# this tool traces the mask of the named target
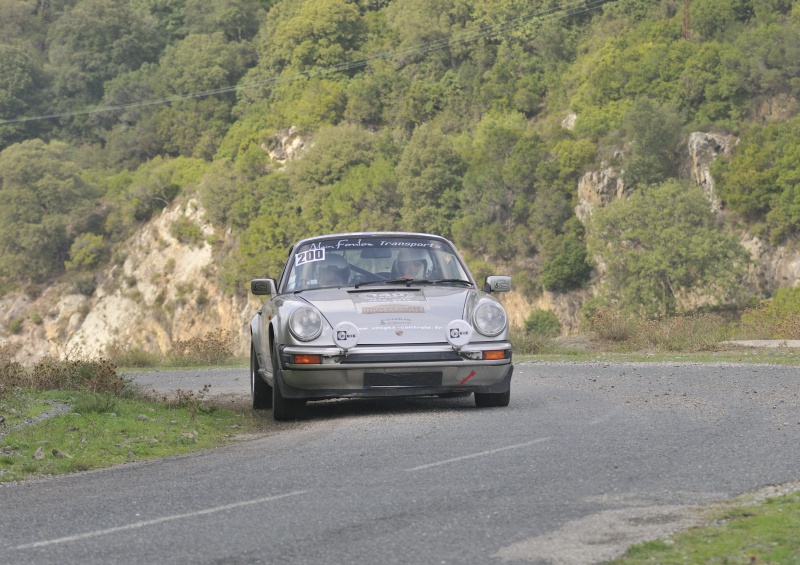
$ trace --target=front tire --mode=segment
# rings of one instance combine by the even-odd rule
[[[251,343],[250,362],[250,371],[251,391],[252,405],[253,409],[258,410],[267,409],[272,407],[272,392],[271,388],[263,379],[259,373],[260,367],[253,343]]]
[[[273,354],[272,358],[273,368],[272,407],[274,420],[281,421],[296,420],[302,417],[305,404],[305,400],[299,399],[285,398],[282,394],[280,388],[281,372],[278,357],[278,349],[276,344],[273,348]]]
[[[480,408],[489,407],[505,407],[509,405],[510,399],[510,388],[508,391],[501,393],[474,393],[475,405]]]

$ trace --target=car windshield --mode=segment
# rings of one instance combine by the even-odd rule
[[[440,282],[444,284],[471,284],[471,278],[452,247],[446,241],[417,237],[383,236],[371,237],[335,238],[306,243],[293,250],[284,282],[285,286],[284,292],[294,292],[318,288],[405,283],[416,281]]]

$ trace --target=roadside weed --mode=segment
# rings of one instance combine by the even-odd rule
[[[797,534],[800,529],[800,490],[789,494],[767,499],[764,503],[740,506],[736,502],[714,515],[707,526],[692,529],[673,535],[669,541],[653,541],[636,545],[628,549],[624,556],[608,563],[615,565],[633,565],[658,563],[662,565],[719,563],[732,564],[800,564],[800,538]]]
[[[229,442],[238,434],[253,429],[256,424],[249,414],[216,407],[206,410],[192,409],[145,400],[95,394],[88,391],[59,391],[31,392],[15,401],[17,412],[36,425],[25,425],[15,421],[1,429],[0,444],[0,483],[37,476],[59,474],[105,467],[123,462],[159,458],[216,446]],[[55,406],[64,406],[63,413],[40,419]],[[5,411],[12,406],[4,401]]]

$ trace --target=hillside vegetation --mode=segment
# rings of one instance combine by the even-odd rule
[[[704,308],[739,307],[751,300],[742,281],[749,258],[730,228],[744,229],[775,244],[794,238],[800,225],[800,134],[800,4],[787,0],[496,0],[0,0],[0,293],[21,289],[32,292],[55,279],[67,279],[91,295],[98,271],[123,259],[122,241],[180,196],[198,194],[209,220],[220,229],[212,242],[227,293],[245,294],[251,277],[278,273],[289,245],[298,237],[321,232],[404,230],[435,232],[451,238],[463,250],[477,278],[499,270],[513,275],[515,286],[531,299],[546,290],[563,294],[587,286],[594,271],[602,275],[599,295],[588,304],[590,310],[609,306],[651,318]],[[682,178],[681,167],[689,132],[731,133],[740,139],[731,159],[717,159],[712,170],[727,225],[712,210],[699,189]],[[620,170],[628,197],[597,210],[585,224],[575,216],[578,180],[587,172],[603,168]],[[203,232],[188,219],[172,226],[172,235],[188,244],[204,242]]]

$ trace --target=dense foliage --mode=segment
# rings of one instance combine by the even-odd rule
[[[616,202],[596,212],[590,223],[588,237],[590,250],[601,260],[605,271],[601,301],[617,302],[647,317],[676,314],[692,299],[710,302],[710,306],[721,306],[733,301],[739,288],[738,283],[749,259],[735,237],[718,229],[707,203],[699,188],[674,181],[653,185],[633,193],[628,199]],[[610,240],[617,245],[607,245]]]
[[[734,297],[737,271],[722,268],[740,254],[709,218],[690,217],[676,254],[660,248],[642,258],[629,254],[627,227],[610,225],[645,213],[652,223],[639,222],[642,240],[664,239],[659,227],[704,203],[677,182],[687,132],[717,130],[742,136],[732,161],[717,164],[721,196],[728,208],[778,241],[797,232],[799,217],[796,99],[800,93],[800,9],[791,0],[616,0],[570,3],[548,0],[117,0],[0,0],[0,290],[45,282],[69,270],[92,270],[114,260],[113,247],[182,193],[199,193],[211,221],[230,232],[230,244],[218,246],[226,289],[243,294],[251,277],[277,273],[290,243],[299,236],[322,231],[401,229],[437,232],[455,239],[478,274],[503,267],[526,293],[566,292],[586,285],[596,257],[588,253],[583,225],[574,217],[577,181],[589,170],[610,166],[620,169],[633,196],[627,208],[611,209],[588,235],[593,252],[614,269],[607,296],[651,314],[677,311],[675,284],[683,294],[724,287]],[[302,159],[277,159],[289,130],[306,142]],[[190,244],[200,244],[191,226],[178,226],[175,231]],[[577,116],[572,128],[561,124],[570,112]]]

